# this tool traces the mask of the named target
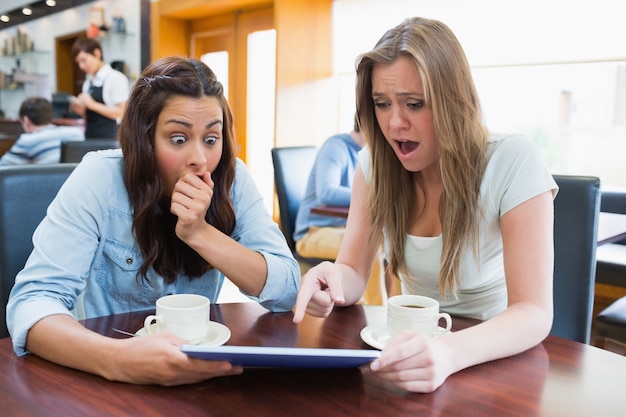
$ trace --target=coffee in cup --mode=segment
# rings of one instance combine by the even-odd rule
[[[192,344],[200,343],[207,335],[209,330],[210,312],[210,300],[205,296],[194,294],[176,294],[164,296],[158,299],[156,303],[156,314],[147,316],[144,322],[144,329],[147,334],[152,334],[164,331],[169,331],[181,338]]]
[[[387,305],[387,324],[389,331],[392,336],[396,335],[400,330],[409,330],[431,336],[441,335],[449,332],[452,324],[452,320],[449,314],[439,312],[439,302],[433,298],[417,295],[400,295],[389,298]],[[442,318],[445,322],[445,327],[438,327]]]

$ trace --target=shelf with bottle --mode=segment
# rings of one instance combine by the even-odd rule
[[[35,72],[38,60],[42,57],[50,57],[50,51],[40,50],[32,50],[30,51],[24,51],[17,53],[2,55],[0,55],[0,70],[9,71],[9,72],[14,68],[18,70],[24,69],[23,70],[30,73]],[[10,65],[10,68],[5,68]]]
[[[16,67],[17,71],[22,69],[27,72],[32,73],[36,72],[37,62],[43,57],[49,57],[51,52],[44,50],[32,50],[30,51],[24,51],[17,53],[2,55],[0,55],[0,70],[7,71],[6,66],[12,66],[9,71]]]
[[[6,91],[17,90],[23,90],[25,83],[40,83],[47,82],[48,74],[40,74],[36,73],[37,61],[41,56],[48,56],[51,52],[40,50],[33,50],[29,51],[25,51],[9,55],[4,55],[0,56],[0,90]]]
[[[0,55],[0,60],[9,59],[13,58],[14,59],[27,58],[37,56],[49,55],[50,53],[49,51],[45,50],[27,50],[29,51],[24,51],[17,53],[10,53]]]
[[[135,35],[133,33],[125,32],[120,32],[110,30],[100,33],[96,38],[101,44],[104,50],[114,49],[117,50],[118,48],[125,49],[125,43],[128,39],[133,37]]]
[[[23,83],[19,83],[15,82],[7,83],[3,82],[1,76],[0,78],[0,91],[4,93],[5,92],[22,92],[25,88]]]

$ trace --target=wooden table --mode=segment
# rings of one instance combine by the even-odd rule
[[[598,228],[598,245],[616,242],[626,239],[626,215],[615,213],[601,212],[599,217]]]
[[[102,378],[53,364],[35,356],[17,357],[12,351],[10,338],[0,340],[0,408],[2,416],[86,416],[273,416],[323,416],[328,417],[351,416],[439,416],[459,417],[600,416],[623,416],[626,409],[626,357],[583,344],[556,337],[549,337],[540,345],[519,355],[466,369],[450,377],[441,387],[431,394],[408,393],[370,374],[366,374],[357,369],[331,370],[261,369],[247,368],[243,375],[213,379],[202,383],[177,387],[143,386],[108,381]],[[292,324],[292,313],[272,314],[255,303],[236,303],[212,306],[212,319],[228,326],[233,332],[228,344],[243,345],[354,348],[370,348],[360,340],[359,332],[365,325],[386,320],[384,307],[358,306],[336,309],[326,320],[307,316],[301,325]],[[113,337],[126,337],[112,331],[113,327],[134,332],[141,327],[147,311],[88,320],[84,324],[92,330]],[[475,321],[454,317],[453,330],[473,325]]]
[[[335,217],[340,217],[347,218],[349,210],[349,206],[318,206],[311,209],[311,213]]]
[[[13,145],[17,139],[18,136],[5,134],[4,133],[0,133],[0,156],[1,156],[9,150]]]
[[[84,130],[85,124],[85,120],[82,118],[54,118],[56,119],[52,119],[52,123],[59,126],[78,126],[83,128]]]
[[[601,212],[599,217],[598,228],[598,245],[620,241],[626,239],[626,215],[621,214]],[[347,217],[348,215],[349,207],[337,206],[319,206],[311,208],[311,212],[316,214],[337,217]]]

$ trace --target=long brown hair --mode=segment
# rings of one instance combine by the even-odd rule
[[[483,123],[479,101],[466,57],[456,37],[446,25],[438,21],[416,17],[410,18],[384,34],[372,50],[357,58],[357,84],[356,89],[357,111],[371,154],[372,166],[372,180],[368,195],[373,228],[372,239],[378,239],[384,231],[391,253],[388,260],[391,273],[395,275],[399,272],[407,273],[403,255],[406,238],[417,204],[415,185],[415,175],[404,168],[385,139],[377,122],[372,94],[372,70],[376,64],[390,64],[402,55],[411,58],[423,82],[426,105],[432,110],[434,127],[438,141],[439,162],[444,190],[439,203],[443,240],[439,285],[442,296],[448,291],[455,294],[462,252],[469,245],[476,255],[481,211],[479,207],[480,184],[485,170],[488,133]]]
[[[235,227],[234,207],[230,197],[230,189],[234,180],[236,163],[234,130],[232,113],[223,92],[223,87],[210,68],[199,60],[170,57],[155,61],[144,70],[130,94],[119,130],[119,138],[124,157],[124,178],[133,210],[133,231],[145,260],[138,273],[145,280],[151,267],[168,282],[174,282],[179,272],[195,278],[212,268],[204,259],[175,235],[175,227],[177,219],[169,210],[169,199],[165,197],[158,171],[154,149],[154,139],[158,117],[168,100],[175,96],[198,98],[209,96],[217,98],[224,113],[223,134],[223,152],[217,167],[212,176],[215,186],[211,204],[206,215],[206,221],[227,235],[231,234]]]

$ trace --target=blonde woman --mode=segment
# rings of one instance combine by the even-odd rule
[[[439,387],[451,374],[474,365],[519,353],[540,343],[550,332],[552,321],[553,223],[553,200],[557,186],[532,143],[522,136],[490,134],[483,124],[478,97],[464,52],[451,30],[439,21],[412,17],[386,33],[371,51],[360,56],[357,62],[357,110],[367,145],[360,153],[345,236],[336,263],[325,262],[310,270],[303,278],[295,307],[294,322],[299,323],[305,313],[322,317],[329,315],[335,305],[351,305],[358,301],[364,291],[377,247],[384,238],[389,271],[400,277],[403,293],[425,295],[439,299],[443,311],[484,320],[479,325],[436,339],[408,332],[399,334],[383,349],[381,357],[370,365],[371,371],[409,391],[430,392]]]

